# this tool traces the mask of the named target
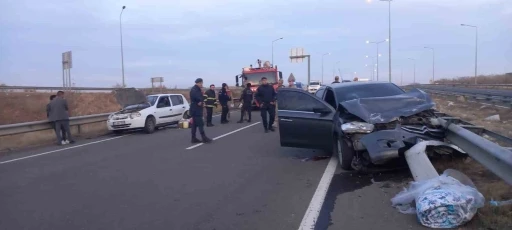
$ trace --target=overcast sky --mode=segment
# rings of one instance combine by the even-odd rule
[[[332,81],[334,63],[339,62],[335,72],[345,78],[352,78],[354,71],[359,78],[368,78],[371,72],[371,60],[364,57],[376,54],[376,45],[366,44],[365,40],[385,40],[388,36],[388,3],[375,0],[371,3],[361,0],[290,0],[286,1],[264,0],[192,0],[188,1],[166,0],[44,0],[0,0],[0,82],[12,85],[62,86],[61,53],[69,50],[73,52],[72,78],[76,86],[109,87],[121,82],[121,70],[119,16],[122,6],[127,5],[122,17],[123,27],[124,57],[126,85],[137,87],[150,87],[150,77],[164,77],[166,86],[189,87],[196,77],[202,77],[207,84],[212,83],[219,85],[223,82],[233,85],[235,75],[240,73],[242,67],[255,64],[257,59],[271,60],[272,40],[285,37],[274,44],[274,62],[286,77],[292,72],[299,81],[305,82],[307,78],[307,63],[291,63],[288,57],[292,47],[302,47],[311,57],[311,79],[322,79],[322,53],[332,52],[324,61],[324,82]],[[436,48],[436,78],[474,75],[475,32],[473,28],[459,26],[463,23],[479,26],[479,74],[512,72],[512,0],[394,0],[392,4],[392,73],[394,82],[399,83],[402,70],[404,84],[412,82],[413,64],[409,57],[416,59],[416,80],[424,84],[432,77],[432,52],[423,46]],[[380,46],[380,80],[388,78],[388,44],[383,42]]]

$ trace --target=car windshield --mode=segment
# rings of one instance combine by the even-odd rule
[[[253,85],[259,85],[262,77],[266,77],[269,84],[277,83],[277,73],[275,72],[263,72],[259,73],[255,73],[245,74],[245,77],[248,79],[243,84],[250,83]]]
[[[314,86],[319,85],[321,84],[318,82],[310,82],[310,85]]]
[[[158,96],[147,96],[147,100],[152,107],[156,102],[158,98]]]
[[[381,84],[361,84],[345,87],[335,88],[336,95],[340,102],[356,99],[362,98],[381,97],[392,96],[399,95],[405,93],[402,89],[395,85],[390,83],[384,83],[386,84],[379,83]]]

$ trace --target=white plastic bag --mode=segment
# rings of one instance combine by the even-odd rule
[[[391,199],[392,205],[397,208],[400,212],[407,214],[417,214],[418,219],[422,225],[433,228],[453,228],[461,225],[471,220],[476,213],[478,208],[484,207],[485,199],[481,193],[476,189],[470,179],[462,173],[452,169],[448,169],[440,176],[429,180],[411,183],[408,189],[404,190]]]

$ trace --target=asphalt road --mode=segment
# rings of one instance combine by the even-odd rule
[[[425,86],[427,85],[421,85],[417,86],[413,86],[421,89],[430,89],[449,92],[454,92],[472,94],[477,94],[486,95],[497,96],[512,97],[512,90],[489,89],[471,88],[461,87],[447,86],[441,85],[437,86],[431,85]]]
[[[231,124],[219,125],[219,117],[213,118],[217,125],[206,130],[209,137],[217,137],[214,143],[194,146],[190,144],[190,130],[171,128],[160,130],[150,135],[135,133],[121,137],[109,136],[80,141],[74,145],[45,147],[23,151],[0,158],[0,229],[47,229],[58,230],[81,229],[153,229],[237,229],[298,229],[310,204],[330,159],[316,160],[311,157],[327,155],[319,151],[279,147],[279,132],[264,133],[261,123],[253,125],[249,123],[235,124],[239,112],[233,112]],[[419,227],[414,215],[403,215],[391,208],[389,199],[400,190],[404,182],[410,180],[408,172],[396,172],[384,175],[364,176],[342,171],[336,164],[336,171],[328,189],[315,229],[415,229]],[[253,112],[253,124],[260,121],[258,112]]]

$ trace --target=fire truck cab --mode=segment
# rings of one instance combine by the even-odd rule
[[[254,69],[252,65],[248,67],[242,68],[242,74],[236,75],[235,80],[236,78],[236,86],[239,87],[239,78],[242,79],[241,86],[245,88],[247,83],[251,83],[251,90],[256,93],[256,89],[261,85],[261,78],[265,77],[267,78],[267,82],[273,86],[276,91],[277,89],[279,79],[282,79],[282,72],[278,71],[277,66],[271,66],[267,60],[264,64],[262,68],[261,64],[261,60],[257,60],[259,67]],[[253,99],[253,107],[259,107],[259,104]]]

